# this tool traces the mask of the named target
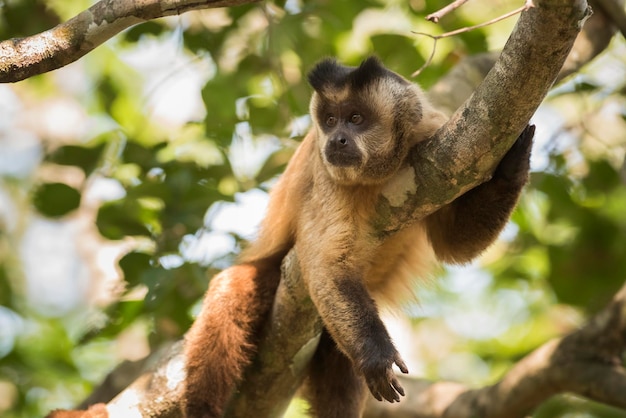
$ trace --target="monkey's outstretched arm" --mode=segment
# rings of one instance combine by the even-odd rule
[[[317,257],[311,255],[307,248],[296,243],[296,250],[299,256],[301,269],[310,294],[326,328],[340,349],[352,362],[356,370],[362,373],[373,396],[378,400],[399,401],[404,392],[392,370],[394,362],[404,373],[408,371],[378,314],[376,304],[367,291],[360,268],[363,258],[358,249],[344,243],[340,248],[332,248],[331,240],[320,237],[331,249],[328,253]]]
[[[444,262],[457,263],[468,262],[477,256],[493,242],[506,224],[524,185],[528,182],[529,161],[535,127],[531,125],[526,127],[517,140],[498,165],[491,179],[464,194],[448,205],[428,217],[427,222],[428,234],[437,257]]]
[[[321,317],[329,332],[338,345],[352,361],[356,369],[362,373],[373,396],[377,399],[392,402],[400,400],[400,395],[404,396],[404,391],[391,370],[394,363],[405,373],[409,371],[394,346],[388,333],[380,318],[375,304],[369,295],[360,278],[350,277],[338,277],[333,280],[332,286],[323,286],[309,285],[310,291],[318,308]],[[327,294],[330,289],[333,295]]]

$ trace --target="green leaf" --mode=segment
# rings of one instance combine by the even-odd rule
[[[152,256],[149,254],[138,252],[130,252],[122,257],[119,262],[119,265],[123,272],[124,278],[129,285],[129,288],[141,283],[141,275],[147,270],[151,268],[151,264]]]
[[[42,214],[49,217],[59,217],[63,216],[79,207],[81,198],[80,192],[64,183],[44,183],[35,190],[33,197],[33,203],[36,209]]]
[[[160,208],[150,203],[155,200],[151,198],[150,202],[146,197],[146,200],[131,200],[125,199],[107,203],[101,207],[98,213],[96,221],[97,226],[101,234],[106,238],[114,240],[122,239],[127,236],[134,236],[138,235],[151,236],[155,233],[159,233],[160,225],[158,219],[158,215]]]
[[[95,169],[105,145],[101,143],[100,145],[93,147],[70,145],[63,146],[57,149],[48,159],[52,162],[57,164],[75,166],[79,167],[88,175]]]

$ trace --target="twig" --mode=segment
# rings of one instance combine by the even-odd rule
[[[422,32],[411,32],[417,35],[421,35],[429,37],[434,40],[432,53],[431,54],[425,63],[417,70],[410,75],[413,77],[419,76],[422,70],[431,64],[436,49],[437,41],[441,39],[457,35],[463,33],[468,32],[472,30],[490,25],[530,9],[530,8],[534,7],[533,0],[526,0],[524,5],[512,11],[491,20],[473,26],[461,28],[456,30],[437,35],[433,35]],[[469,0],[459,0],[464,2]]]
[[[444,8],[443,8],[434,13],[432,13],[426,16],[426,20],[436,23],[438,23],[441,18],[450,12],[463,5],[470,0],[456,0]]]

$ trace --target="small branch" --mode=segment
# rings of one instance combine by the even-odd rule
[[[426,16],[426,20],[436,23],[438,23],[441,18],[450,12],[456,9],[464,4],[470,0],[457,0],[452,3],[436,12]]]
[[[118,0],[102,0],[68,21],[42,33],[24,38],[15,38],[0,42],[0,83],[15,82],[62,67],[80,58],[126,28],[145,21],[161,17],[180,14],[192,10],[232,6],[248,3],[253,3],[260,0],[140,0],[136,1]]]
[[[432,61],[436,49],[437,41],[440,39],[453,36],[496,23],[534,7],[533,0],[526,0],[525,5],[519,8],[491,20],[469,27],[465,27],[438,35],[433,35],[422,32],[412,32],[412,33],[429,37],[433,39],[433,49],[429,58],[418,70],[411,74],[411,77],[417,77]],[[462,0],[461,4],[467,1],[469,0]],[[454,6],[452,4],[447,7]],[[459,7],[457,5],[453,8]]]
[[[430,89],[429,94],[434,105],[448,114],[452,114],[473,92],[493,67],[499,56],[499,50],[465,57],[457,64]],[[557,77],[556,83],[578,71],[607,48],[616,31],[611,18],[601,8],[596,6],[595,0],[591,0],[590,5],[594,11],[592,15],[585,23]],[[623,6],[625,0],[612,0]]]

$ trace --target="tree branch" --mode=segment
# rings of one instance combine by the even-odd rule
[[[466,3],[469,0],[456,0],[451,3],[438,11],[430,14],[426,16],[426,20],[436,23],[438,23],[442,17]]]
[[[457,110],[461,103],[466,101],[493,67],[501,52],[488,52],[467,57],[460,62],[447,74],[438,81],[429,91],[432,102],[437,108],[450,114]],[[599,54],[606,49],[616,32],[613,16],[598,5],[598,0],[590,0],[589,3],[593,10],[593,14],[585,23],[557,77],[557,82],[578,71]],[[618,8],[623,8],[625,0],[603,0],[601,1],[614,3]]]
[[[446,417],[464,418],[479,416],[483,418],[510,418],[525,417],[530,411],[555,394],[568,392],[581,395],[596,401],[626,409],[626,371],[621,365],[621,357],[626,347],[626,285],[624,285],[609,305],[579,330],[563,338],[548,342],[521,360],[497,384],[479,389],[470,389],[460,384],[449,382],[435,383],[406,378],[401,379],[408,394],[407,401],[387,406],[375,401],[369,401],[365,418],[380,418],[388,416],[391,410],[396,418],[442,418]]]
[[[554,82],[583,24],[590,12],[585,1],[548,0],[537,2],[536,6],[523,13],[494,66],[472,95],[437,133],[433,140],[418,144],[411,154],[412,165],[415,170],[414,190],[428,191],[428,193],[407,194],[405,202],[401,207],[393,207],[388,200],[381,198],[378,205],[379,218],[377,224],[382,235],[390,234],[400,229],[405,225],[420,219],[472,188],[488,179],[491,172],[516,139],[530,119]]]
[[[626,409],[626,371],[621,365],[621,357],[626,347],[626,283],[608,305],[578,330],[562,338],[549,341],[522,359],[498,382],[493,385],[475,389],[453,382],[434,382],[399,376],[407,395],[401,402],[392,404],[379,402],[371,398],[368,402],[364,418],[384,418],[392,415],[397,418],[467,418],[478,416],[485,418],[510,418],[525,417],[533,409],[552,396],[561,393],[573,393],[610,405]],[[179,418],[183,416],[178,407],[183,391],[184,374],[182,344],[175,344],[167,356],[163,357],[155,371],[145,373],[106,406],[79,418],[101,418],[123,416]],[[255,364],[254,368],[268,367],[274,371],[267,373],[262,370],[261,375],[274,376],[265,381],[259,381],[259,376],[245,386],[269,383],[278,388],[272,381],[285,379],[286,375],[298,375],[314,349],[317,329],[307,330],[299,325],[294,334],[287,323],[270,325],[269,331],[280,327],[279,340],[292,348],[278,350],[272,359],[280,364],[263,364],[272,357],[265,351],[266,358]],[[254,416],[278,416],[298,384],[299,379],[286,379],[295,383],[290,385],[282,383],[283,393],[272,393],[259,404],[252,397],[234,404],[229,416],[250,417],[249,411],[254,411]],[[281,319],[286,319],[285,315],[300,315],[312,307],[304,292],[282,283],[278,300],[292,300],[274,310],[282,310]],[[306,333],[312,342],[300,350],[291,340],[299,338]],[[294,360],[292,368],[284,355],[290,355]],[[288,262],[293,266],[296,261],[292,253]],[[280,399],[280,404],[272,406],[271,401]],[[69,418],[73,415],[59,415],[54,418]],[[255,395],[263,385],[251,391]],[[258,369],[247,374],[251,376],[258,373]],[[299,351],[300,355],[290,354]]]
[[[77,60],[126,28],[156,18],[179,14],[192,10],[223,7],[256,2],[260,0],[138,0],[134,1],[118,0],[102,0],[73,18],[45,32],[24,38],[15,38],[0,42],[0,83],[15,82],[62,67]]]

